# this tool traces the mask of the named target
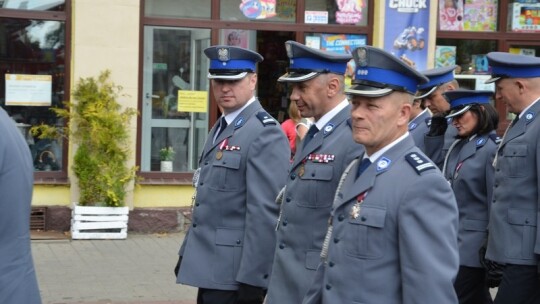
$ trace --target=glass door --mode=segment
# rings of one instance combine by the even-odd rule
[[[208,127],[208,83],[206,75],[208,67],[208,60],[204,57],[203,50],[210,45],[210,30],[146,26],[144,32],[144,64],[142,121],[141,172],[160,171],[160,151],[170,147],[174,150],[173,165],[173,172],[185,172],[192,171],[196,165],[198,156],[202,150]]]

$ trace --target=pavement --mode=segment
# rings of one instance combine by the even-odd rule
[[[71,240],[68,236],[61,233],[45,232],[32,232],[32,252],[43,304],[72,304],[76,303],[99,304],[196,304],[196,288],[175,283],[173,269],[177,260],[179,248],[185,233],[157,234],[141,234],[129,233],[126,240]]]

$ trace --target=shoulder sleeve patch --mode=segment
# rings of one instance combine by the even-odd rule
[[[277,123],[277,122],[272,116],[265,112],[260,112],[256,114],[257,117],[261,122],[264,126],[271,125],[276,125]]]
[[[435,165],[431,163],[431,161],[419,153],[413,152],[406,155],[405,158],[407,161],[419,175],[423,172],[432,169],[436,169]]]

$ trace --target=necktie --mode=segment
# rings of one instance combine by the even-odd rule
[[[370,159],[368,158],[364,158],[360,163],[358,167],[358,169],[356,177],[357,178],[368,168],[371,163]]]
[[[303,141],[303,146],[305,147],[307,144],[314,136],[319,130],[315,124],[313,124],[309,129]]]
[[[215,141],[227,126],[227,121],[226,123],[225,117],[221,117],[220,122],[219,128],[216,131],[216,133],[214,139],[214,143]]]

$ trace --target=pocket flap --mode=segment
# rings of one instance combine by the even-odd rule
[[[222,151],[223,154],[220,160],[214,162],[213,165],[215,166],[228,168],[233,169],[239,169],[241,161],[241,154],[235,153],[233,153],[229,151]]]
[[[535,210],[519,209],[512,209],[512,208],[508,210],[508,221],[510,224],[519,225],[536,226],[536,217],[537,213]]]
[[[312,270],[316,270],[318,266],[321,262],[321,256],[320,258],[321,251],[319,250],[308,250],[306,253],[305,267],[308,269]]]
[[[356,224],[380,228],[384,227],[385,220],[386,214],[386,210],[385,208],[370,206],[361,206],[359,215],[356,219],[350,218],[349,223]]]
[[[509,144],[504,147],[504,155],[512,157],[513,156],[519,157],[523,157],[527,155],[527,145],[521,144]]]
[[[334,166],[329,163],[324,163],[320,164],[306,164],[304,173],[302,177],[302,179],[307,180],[323,180],[327,181],[332,179],[333,173],[333,167]]]
[[[483,232],[487,231],[488,221],[486,220],[464,219],[462,223],[465,230],[475,231],[479,231]]]
[[[229,246],[242,246],[243,241],[244,231],[243,229],[227,228],[218,228],[216,231],[216,245]]]

